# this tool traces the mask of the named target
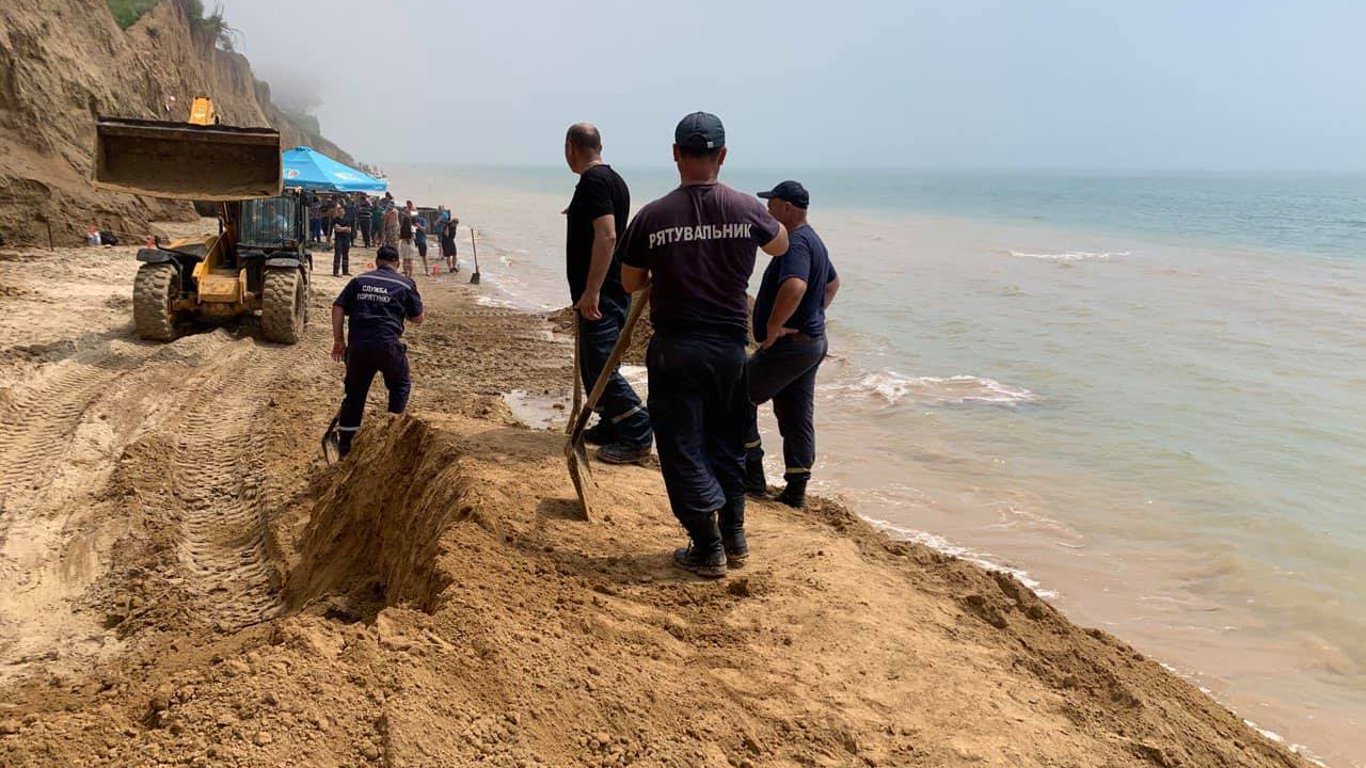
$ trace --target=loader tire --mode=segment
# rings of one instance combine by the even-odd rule
[[[306,285],[300,272],[296,270],[272,269],[265,271],[262,313],[262,328],[265,338],[269,341],[286,344],[296,344],[301,337],[305,323],[307,306]]]
[[[166,263],[155,263],[142,265],[136,274],[133,292],[133,311],[136,336],[144,339],[159,341],[172,341],[178,336],[177,319],[174,303],[179,297],[181,289],[179,272],[174,265]]]

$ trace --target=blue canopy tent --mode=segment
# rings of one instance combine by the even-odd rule
[[[387,190],[387,182],[377,179],[328,157],[310,147],[298,146],[282,153],[283,169],[283,183],[285,187],[324,191],[381,193]]]

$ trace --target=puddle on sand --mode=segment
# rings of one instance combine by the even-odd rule
[[[502,394],[502,398],[511,411],[515,419],[529,428],[539,430],[563,430],[569,413],[571,401],[569,396],[563,392],[554,390],[529,392],[525,390],[517,389]]]

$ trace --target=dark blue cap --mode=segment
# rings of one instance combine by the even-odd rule
[[[793,180],[786,180],[781,182],[770,191],[760,192],[756,195],[762,199],[779,199],[790,203],[799,208],[805,209],[809,207],[809,194],[800,182]]]
[[[675,133],[675,142],[680,148],[692,150],[715,150],[725,146],[725,131],[720,118],[713,114],[698,111],[687,115],[678,123]]]
[[[398,262],[400,258],[398,250],[391,245],[386,244],[377,249],[376,258],[378,260],[393,262]]]

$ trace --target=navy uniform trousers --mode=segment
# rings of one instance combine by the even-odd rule
[[[751,357],[747,366],[749,413],[745,447],[748,461],[761,461],[764,454],[757,423],[757,406],[771,400],[782,438],[786,479],[809,476],[815,457],[814,400],[817,370],[828,352],[827,338],[793,334],[781,338],[767,349],[761,349]]]
[[[591,391],[607,362],[624,326],[627,313],[626,307],[603,295],[599,306],[602,316],[599,320],[589,320],[577,314],[580,351],[580,374],[585,391]],[[637,448],[650,446],[653,438],[650,418],[635,391],[618,370],[613,372],[606,385],[596,410],[605,422],[611,426],[611,432],[615,439]]]
[[[744,432],[748,405],[744,383],[746,355],[742,339],[701,335],[684,335],[657,329],[646,352],[649,377],[648,407],[655,434],[656,449],[672,510],[684,524],[721,509],[728,500],[743,497]]]
[[[411,392],[411,380],[405,345],[399,342],[387,344],[365,344],[349,347],[346,356],[345,393],[339,417],[339,444],[343,457],[349,452],[352,440],[361,426],[368,393],[376,373],[382,374],[389,396],[388,411],[397,414],[404,412]]]
[[[334,250],[333,271],[334,275],[345,273],[349,273],[349,253],[352,241],[352,236],[348,233],[336,232],[334,239]]]

